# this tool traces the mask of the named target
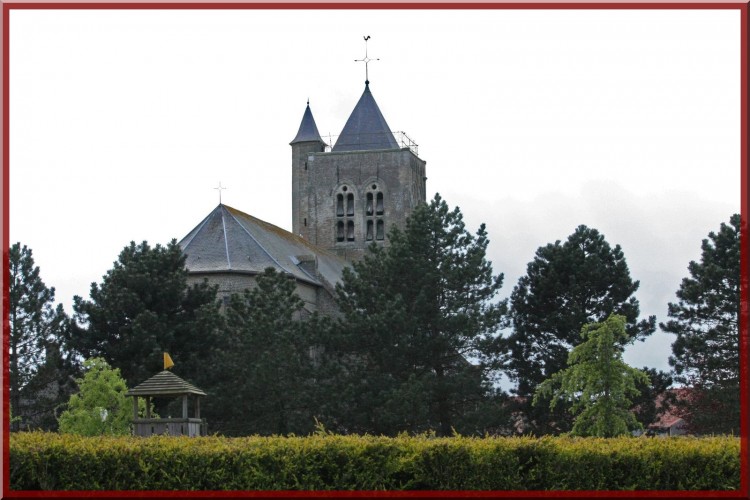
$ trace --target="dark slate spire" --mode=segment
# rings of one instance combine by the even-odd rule
[[[332,151],[356,151],[382,149],[395,149],[399,147],[369,89],[369,81],[366,81],[365,90],[345,125]]]
[[[309,99],[297,135],[290,144],[293,144],[301,142],[318,142],[323,143],[319,133],[309,105]]]

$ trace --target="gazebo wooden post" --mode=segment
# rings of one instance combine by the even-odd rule
[[[182,399],[182,418],[187,420],[188,416],[188,396],[189,395],[185,394]]]
[[[200,396],[199,398],[196,394],[195,399],[195,418],[198,419],[200,418]]]

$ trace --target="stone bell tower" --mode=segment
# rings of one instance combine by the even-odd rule
[[[333,252],[349,261],[361,259],[371,244],[387,245],[390,227],[404,227],[407,218],[415,207],[426,200],[425,162],[417,156],[416,145],[402,133],[393,135],[372,94],[367,79],[364,91],[346,123],[334,146],[330,150],[320,136],[308,103],[297,135],[290,144],[292,148],[292,176],[293,232],[315,245]]]

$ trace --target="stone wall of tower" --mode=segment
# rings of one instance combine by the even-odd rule
[[[342,152],[323,152],[305,151],[300,147],[298,152],[294,152],[295,168],[302,169],[293,188],[293,208],[295,212],[294,231],[315,245],[329,250],[350,261],[360,259],[373,241],[387,246],[387,233],[394,225],[403,228],[407,218],[415,207],[426,200],[425,163],[409,149]],[[368,191],[383,193],[383,215],[369,218],[366,209]],[[341,217],[337,212],[337,194],[354,194],[354,211],[352,217],[346,213]],[[367,220],[383,220],[385,236],[383,240],[367,239]],[[347,234],[343,241],[339,241],[337,230],[339,222],[349,223],[353,222],[354,229],[352,242]]]
[[[324,151],[324,144],[316,141],[312,142],[301,142],[292,144],[292,233],[301,236],[310,242],[310,232],[309,207],[306,201],[306,193],[309,192],[309,184],[310,180],[309,171],[309,163],[308,158],[315,154]]]

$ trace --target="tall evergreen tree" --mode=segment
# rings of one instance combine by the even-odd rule
[[[303,320],[303,302],[295,293],[296,284],[294,279],[269,268],[257,277],[257,286],[241,294],[234,294],[226,310],[226,327],[220,342],[222,354],[218,361],[220,365],[210,386],[211,402],[207,401],[205,413],[215,431],[231,435],[308,433],[313,430],[315,421],[313,403],[315,389],[313,368],[314,338],[310,330],[316,319]]]
[[[10,403],[16,417],[11,425],[13,429],[32,426],[50,429],[55,427],[54,408],[66,400],[71,389],[68,377],[76,372],[74,364],[61,349],[61,340],[69,321],[61,305],[54,306],[55,289],[46,286],[40,276],[40,269],[35,264],[31,249],[16,242],[9,250],[9,304],[8,315],[10,326],[9,349],[9,361]]]
[[[372,246],[370,254],[345,272],[337,293],[343,316],[338,324],[339,338],[327,353],[338,350],[346,365],[347,385],[340,390],[346,430],[387,434],[434,429],[441,435],[449,435],[453,429],[466,432],[462,427],[462,416],[481,403],[489,391],[489,369],[498,349],[496,332],[506,313],[506,301],[493,301],[502,284],[503,275],[493,276],[491,263],[486,260],[486,249],[489,241],[483,224],[474,236],[466,230],[460,209],[449,210],[447,203],[438,194],[430,203],[418,206],[407,221],[405,229],[392,228],[389,235],[390,247]]]
[[[601,322],[614,313],[625,317],[628,337],[621,342],[641,341],[655,330],[655,316],[638,322],[639,304],[634,295],[640,283],[631,279],[624,255],[619,245],[612,248],[597,230],[580,225],[563,244],[559,240],[538,249],[534,258],[527,266],[527,274],[520,279],[511,296],[512,332],[506,340],[508,353],[507,372],[510,378],[518,384],[515,391],[521,398],[532,432],[539,433],[563,432],[569,430],[572,423],[564,405],[558,405],[553,419],[550,415],[548,405],[529,406],[530,398],[539,384],[564,368],[570,350],[581,342],[580,331],[583,325]]]
[[[632,402],[631,398],[639,394],[637,384],[649,384],[648,374],[628,366],[622,359],[623,345],[630,338],[625,329],[625,317],[613,314],[603,322],[585,325],[581,330],[582,342],[572,349],[567,360],[568,367],[554,374],[537,387],[533,400],[534,406],[548,399],[553,407],[561,400],[571,403],[570,412],[576,415],[571,434],[581,436],[613,437],[643,428],[630,409]]]
[[[740,298],[741,277],[740,272],[740,214],[733,214],[728,224],[722,223],[718,232],[710,232],[707,239],[702,240],[702,252],[700,262],[691,261],[688,266],[690,277],[684,278],[676,294],[679,301],[668,305],[669,322],[659,324],[662,329],[677,336],[669,360],[676,381],[692,388],[690,397],[683,401],[688,407],[684,408],[683,415],[691,431],[698,433],[739,433],[740,414],[739,387],[739,344]]]
[[[211,360],[221,320],[216,299],[216,289],[204,283],[188,286],[184,255],[174,239],[168,245],[151,247],[146,241],[138,245],[132,242],[122,250],[117,260],[103,278],[101,285],[92,282],[89,301],[76,296],[74,300],[75,320],[68,341],[70,346],[85,358],[102,357],[113,367],[119,368],[129,387],[134,387],[163,369],[163,351],[169,352],[183,373],[192,375],[191,382],[199,384],[212,368]]]

